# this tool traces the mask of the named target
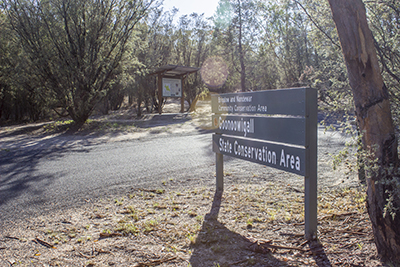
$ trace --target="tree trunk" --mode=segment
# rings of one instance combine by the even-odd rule
[[[142,96],[140,93],[137,97],[137,116],[139,119],[142,115],[141,105],[142,103]]]
[[[358,123],[362,134],[362,141],[365,149],[372,152],[380,169],[376,172],[370,172],[367,178],[367,206],[374,234],[378,254],[386,260],[400,261],[400,213],[393,218],[389,214],[385,214],[385,209],[391,191],[395,197],[392,202],[394,210],[399,207],[399,198],[394,186],[395,182],[399,182],[399,178],[389,172],[390,167],[397,167],[398,160],[397,147],[397,141],[391,115],[388,90],[383,82],[374,45],[372,34],[367,24],[366,11],[362,0],[329,0],[333,16],[338,32],[348,72],[349,81],[352,88]]]
[[[242,41],[243,37],[242,38],[243,27],[241,10],[241,6],[242,4],[240,0],[238,2],[239,12],[238,16],[239,22],[239,32],[238,45],[240,65],[241,66],[240,70],[241,84],[241,88],[242,92],[246,92],[246,73],[244,59],[244,53],[242,45]]]

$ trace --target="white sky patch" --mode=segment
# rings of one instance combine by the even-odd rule
[[[183,15],[189,15],[194,12],[200,14],[204,13],[206,19],[207,18],[213,16],[215,12],[218,5],[219,0],[200,0],[202,1],[194,0],[164,0],[163,7],[164,7],[164,11],[168,11],[172,10],[174,6],[179,9],[178,17],[182,16]]]

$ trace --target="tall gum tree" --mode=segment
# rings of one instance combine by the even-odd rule
[[[253,0],[220,0],[216,12],[214,19],[215,28],[223,34],[225,43],[226,41],[225,47],[229,47],[225,53],[230,57],[235,70],[240,76],[240,87],[243,92],[253,88],[248,88],[247,76],[248,70],[246,70],[248,66],[247,57],[249,57],[254,48],[256,48],[251,45],[255,43],[254,36],[256,32],[257,24],[256,18],[257,14],[257,3]]]
[[[357,118],[362,136],[363,148],[372,153],[372,157],[376,161],[377,171],[367,173],[367,206],[372,226],[378,254],[385,260],[390,260],[400,263],[400,221],[399,188],[400,180],[394,171],[398,166],[398,158],[397,143],[391,114],[388,90],[383,81],[381,74],[372,34],[368,26],[365,7],[362,0],[328,0],[331,8],[333,17],[339,36],[353,94]]]

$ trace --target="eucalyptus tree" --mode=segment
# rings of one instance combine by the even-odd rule
[[[344,116],[348,114],[354,115],[354,106],[352,100],[352,93],[349,85],[345,63],[341,52],[341,48],[335,25],[332,19],[330,7],[328,1],[304,0],[294,0],[298,8],[298,12],[302,12],[309,21],[309,28],[307,36],[309,44],[309,54],[311,54],[311,63],[306,70],[300,77],[300,83],[311,86],[319,90],[320,109],[327,114],[340,114]],[[340,115],[339,119],[343,119]]]
[[[215,35],[220,35],[215,37],[220,39],[223,43],[223,56],[232,63],[234,71],[240,74],[240,87],[242,91],[246,91],[248,86],[247,77],[246,79],[248,63],[247,59],[256,48],[255,43],[255,35],[257,35],[257,2],[254,0],[220,0],[217,9],[214,19],[215,29]]]
[[[176,40],[174,47],[174,64],[195,67],[201,67],[202,64],[206,59],[209,54],[209,48],[211,36],[211,27],[209,21],[205,18],[203,14],[191,13],[193,14],[181,16],[174,36]],[[205,89],[199,73],[196,72],[184,78],[185,94],[185,98],[191,108],[195,109],[193,104],[196,100],[199,94]]]
[[[368,26],[365,6],[361,0],[329,0],[333,16],[339,36],[353,94],[358,123],[362,134],[362,141],[364,148],[369,154],[369,160],[366,164],[371,167],[367,173],[367,208],[371,222],[378,254],[385,259],[394,260],[396,265],[400,263],[400,178],[398,166],[399,161],[397,148],[398,144],[391,113],[389,92],[382,77],[372,34]]]
[[[194,44],[195,52],[192,65],[193,66],[201,68],[206,60],[210,55],[210,49],[212,34],[212,28],[210,24],[210,20],[204,17],[204,14],[199,15],[195,13],[191,14],[191,16],[194,21],[194,32],[195,42]],[[189,88],[189,86],[185,87],[188,88],[187,93],[187,100],[189,104],[191,110],[195,110],[195,105],[199,95],[205,90],[204,84],[201,77],[200,73],[196,72],[189,77],[194,81]]]
[[[64,110],[74,121],[78,127],[86,121],[99,101],[106,95],[111,81],[125,54],[128,42],[136,25],[147,15],[148,11],[156,2],[152,0],[125,1],[119,0],[78,0],[74,1],[62,0],[45,0],[41,1],[27,0],[4,0],[2,6],[9,18],[13,29],[19,37],[26,56],[27,62],[30,66],[35,77],[48,92],[49,96],[55,100],[58,106]]]
[[[279,74],[279,81],[274,83],[280,87],[291,87],[299,85],[299,79],[307,69],[315,65],[315,52],[312,46],[309,36],[312,28],[309,21],[293,1],[281,0],[260,2],[259,21],[259,25],[261,36],[259,40],[264,50],[259,51],[264,55],[268,54],[274,63]],[[265,53],[265,48],[269,48],[270,53]]]
[[[371,29],[374,35],[375,45],[378,55],[379,61],[381,65],[384,79],[386,85],[389,90],[391,98],[392,110],[393,115],[396,125],[400,125],[400,5],[399,1],[387,0],[380,1],[369,1],[365,3],[368,11],[369,16],[368,16]]]
[[[158,109],[158,105],[162,105],[164,103],[158,103],[158,98],[156,94],[157,87],[155,77],[150,75],[156,68],[170,63],[173,54],[175,26],[173,22],[178,10],[175,9],[170,12],[164,12],[159,8],[153,8],[149,14],[146,20],[141,23],[136,29],[133,37],[129,45],[129,60],[127,60],[127,73],[125,82],[126,86],[130,88],[130,98],[133,102],[133,97],[136,101],[137,116],[141,116],[141,106],[143,102],[150,113],[153,109]]]
[[[284,33],[277,28],[278,23],[277,22],[278,18],[283,14],[281,7],[276,1],[264,2],[259,2],[258,24],[259,28],[258,47],[256,51],[257,55],[253,65],[256,66],[251,74],[254,85],[252,86],[257,90],[262,90],[283,87],[286,85],[283,75],[286,71],[282,65],[283,59],[280,52],[283,51],[282,42],[279,37],[284,34]]]
[[[193,33],[194,30],[192,26],[192,21],[189,15],[184,15],[179,18],[179,22],[175,31],[174,38],[175,39],[174,46],[174,61],[177,65],[190,66],[193,53],[192,45]]]

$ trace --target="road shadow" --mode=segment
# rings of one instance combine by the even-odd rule
[[[38,130],[42,128],[46,123],[40,123],[36,124],[26,125],[20,126],[14,126],[15,128],[15,130],[7,132],[1,133],[0,134],[0,138],[5,137],[3,138],[16,136],[24,134],[29,134]]]
[[[58,173],[57,176],[37,173],[37,167],[43,160],[57,160],[69,153],[88,153],[92,146],[108,141],[104,137],[111,138],[115,136],[119,136],[124,128],[120,125],[131,126],[135,126],[141,128],[149,128],[174,124],[181,124],[192,119],[189,113],[166,113],[164,114],[146,114],[140,119],[119,120],[111,121],[94,121],[86,125],[81,129],[76,129],[69,124],[45,122],[22,125],[7,126],[4,130],[0,127],[0,207],[6,203],[14,200],[27,193],[32,194],[39,195],[59,177],[63,173]],[[107,131],[108,127],[116,127],[116,131]]]
[[[254,247],[252,242],[245,237],[226,228],[223,223],[218,221],[218,216],[220,211],[223,191],[217,191],[215,194],[210,212],[206,215],[201,229],[196,239],[190,244],[193,252],[190,261],[191,266],[195,267],[210,266],[218,266],[222,267],[231,266],[287,266],[287,264],[277,259],[267,250],[260,250]]]
[[[161,126],[167,126],[173,124],[178,124],[186,122],[192,120],[191,115],[188,113],[166,113],[162,114],[146,114],[141,117],[136,119],[134,123],[136,127],[143,128],[151,128]]]
[[[86,147],[87,143],[79,143],[77,140],[69,138],[62,138],[66,136],[60,136],[56,136],[44,138],[38,138],[27,136],[15,138],[12,142],[3,142],[0,147],[0,208],[5,205],[11,202],[11,205],[18,205],[19,201],[30,199],[36,201],[37,204],[48,201],[54,201],[44,194],[45,190],[49,187],[58,179],[66,174],[58,171],[57,175],[38,172],[38,165],[45,161],[58,160],[69,153],[88,153],[90,149]]]

